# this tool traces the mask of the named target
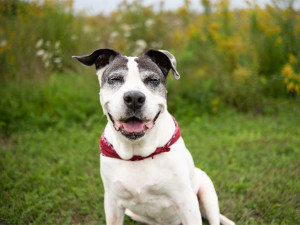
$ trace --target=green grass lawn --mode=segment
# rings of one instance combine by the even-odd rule
[[[1,105],[1,122],[2,130],[0,150],[0,193],[1,197],[0,212],[0,224],[105,224],[103,204],[103,188],[99,173],[99,155],[98,140],[106,122],[99,105],[97,80],[95,76],[64,76],[54,75],[47,84],[33,86],[30,82],[21,88],[7,82],[0,92],[2,96]],[[216,115],[201,115],[188,117],[173,112],[181,128],[182,135],[194,158],[195,165],[206,171],[213,181],[219,197],[221,212],[239,224],[300,224],[299,214],[300,210],[300,110],[299,99],[279,100],[274,103],[276,111],[267,115],[240,114],[231,109],[225,108]],[[125,224],[137,224],[126,218]]]

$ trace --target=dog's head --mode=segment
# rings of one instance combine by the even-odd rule
[[[170,69],[177,80],[180,77],[176,69],[176,61],[174,56],[166,50],[149,50],[143,55],[139,57],[129,57],[123,56],[118,52],[111,49],[98,49],[89,55],[83,56],[72,56],[82,63],[88,66],[95,65],[100,85],[100,101],[104,112],[108,118],[108,120],[113,126],[115,130],[131,140],[136,140],[141,138],[150,130],[155,126],[155,122],[161,113],[166,110],[166,80]]]

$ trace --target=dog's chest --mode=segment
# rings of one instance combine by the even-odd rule
[[[128,185],[128,182],[116,181],[113,182],[112,187],[113,188],[116,195],[124,204],[132,206],[142,204],[147,204],[151,203],[151,205],[159,205],[164,208],[169,207],[170,207],[171,203],[165,196],[165,192],[164,187],[158,184],[140,184],[146,180],[143,180],[143,181],[133,187],[133,185]]]
[[[119,204],[128,209],[134,213],[143,217],[157,222],[161,224],[167,224],[174,221],[177,217],[176,208],[171,199],[167,196],[165,192],[165,188],[159,184],[154,184],[134,185],[137,187],[133,188],[128,186],[128,183],[123,183],[120,181],[114,181],[113,184],[113,188],[118,199]]]
[[[172,171],[172,166],[170,166],[167,160],[160,160],[151,159],[131,164],[119,160],[118,165],[114,164],[115,160],[110,160],[110,163],[102,161],[101,166],[102,176],[103,180],[106,185],[106,191],[117,198],[118,204],[136,214],[145,218],[150,221],[155,221],[160,224],[168,224],[177,221],[178,217],[176,207],[169,194],[170,190],[170,186],[177,186],[172,183],[176,180]]]
[[[146,202],[157,201],[164,198],[164,194],[165,196],[168,191],[168,184],[171,177],[166,175],[168,174],[157,169],[158,167],[148,165],[147,160],[146,163],[141,162],[136,164],[132,166],[124,166],[114,167],[114,169],[110,170],[110,188],[118,198],[122,199],[125,203],[128,200],[137,204],[148,203]],[[167,200],[163,200],[161,204],[166,207],[168,207]],[[168,170],[166,166],[163,170]]]

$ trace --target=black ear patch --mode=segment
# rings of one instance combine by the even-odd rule
[[[92,54],[83,56],[73,56],[71,57],[76,59],[85,65],[90,66],[95,65],[96,69],[96,70],[100,69],[104,67],[113,61],[116,57],[121,55],[120,53],[114,50],[110,49],[97,49],[99,50],[95,50]]]
[[[172,69],[172,72],[175,78],[179,80],[180,76],[176,69],[176,60],[174,56],[169,52],[165,50],[156,50],[150,49],[144,54],[148,56],[149,56],[152,61],[157,64],[165,76],[165,77],[167,76],[170,69]]]

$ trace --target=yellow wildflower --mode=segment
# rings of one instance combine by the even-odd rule
[[[188,11],[186,7],[184,6],[183,6],[179,8],[178,9],[177,11],[180,16],[184,17],[184,16],[188,15]]]
[[[190,38],[194,38],[198,36],[196,35],[200,32],[198,32],[198,28],[194,25],[189,25],[188,32],[188,37]]]
[[[216,98],[212,100],[211,103],[212,106],[216,106],[219,105],[220,101],[218,98]]]
[[[290,78],[292,77],[294,72],[292,66],[290,64],[286,64],[282,69],[282,71],[281,71],[284,76]]]
[[[281,31],[280,27],[276,26],[272,29],[272,33],[274,34],[278,34],[282,32]]]
[[[211,35],[214,40],[215,41],[219,41],[220,39],[220,32],[219,34],[218,30],[220,26],[218,23],[214,22],[210,24],[209,23],[208,29]]]
[[[266,36],[268,37],[272,35],[278,34],[282,31],[281,30],[279,27],[275,26],[276,27],[271,27],[267,25],[263,24],[265,25],[261,25],[261,29],[264,31]]]
[[[218,30],[220,26],[217,22],[212,22],[214,23],[209,24],[209,29],[211,32],[216,31]]]
[[[236,81],[238,81],[242,82],[247,79],[247,78],[251,76],[251,72],[252,73],[250,69],[245,67],[239,66],[238,67],[238,68],[233,71],[233,76]]]
[[[288,84],[289,80],[288,78],[285,78],[284,81],[285,84]]]
[[[290,82],[290,84],[289,82],[287,86],[286,89],[287,87],[287,92],[293,92],[294,88],[294,83]]]
[[[203,77],[205,74],[205,70],[203,69],[198,69],[195,74],[195,77]]]
[[[266,24],[261,22],[259,24],[258,22],[258,27],[261,31],[265,31],[265,33],[268,33],[267,29],[268,29]],[[267,34],[267,36],[268,36],[268,35]]]
[[[300,33],[300,24],[299,24],[295,26],[294,34],[298,34],[299,31]]]
[[[297,62],[297,59],[293,54],[289,54],[289,63],[294,64],[298,63]]]
[[[230,4],[228,0],[223,0],[219,1],[217,4],[216,2],[216,6],[220,6],[222,8],[228,8]]]
[[[276,45],[274,46],[277,46],[281,44],[282,42],[282,38],[281,37],[277,37],[277,39],[276,39],[274,44]]]

